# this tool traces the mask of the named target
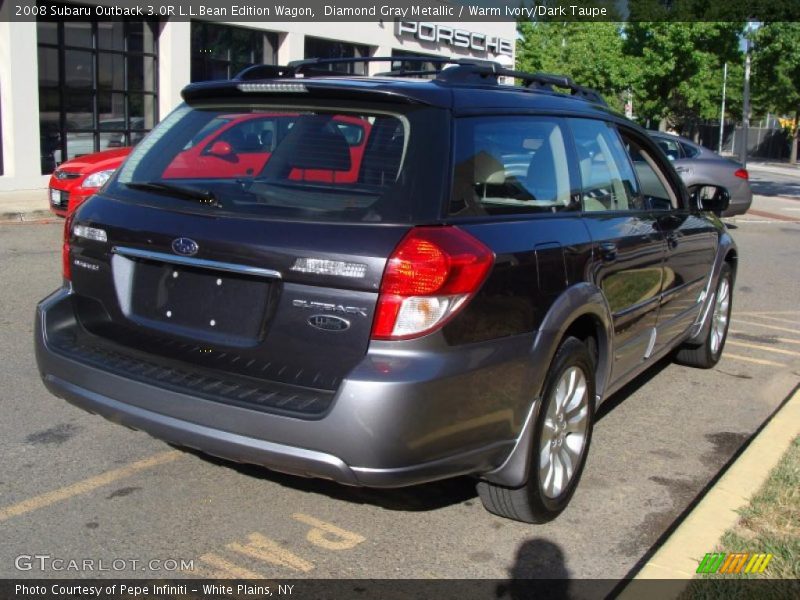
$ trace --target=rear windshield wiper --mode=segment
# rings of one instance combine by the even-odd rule
[[[147,191],[168,195],[178,198],[195,201],[204,204],[219,207],[220,205],[216,197],[211,191],[177,185],[161,182],[129,182],[124,185],[132,189]]]

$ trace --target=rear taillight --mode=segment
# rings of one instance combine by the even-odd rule
[[[74,212],[70,212],[66,218],[65,221],[62,245],[62,275],[65,281],[71,281],[70,247],[70,240],[72,225],[74,218]]]
[[[735,171],[734,175],[739,178],[741,178],[747,180],[749,179],[749,174],[747,170],[743,168],[740,168]]]
[[[372,332],[372,339],[392,340],[419,337],[441,326],[458,312],[482,285],[494,261],[494,256],[491,250],[463,230],[453,227],[419,227],[413,229],[405,236],[389,258],[383,277]]]

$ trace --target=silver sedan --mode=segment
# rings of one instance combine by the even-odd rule
[[[686,138],[664,133],[654,132],[650,135],[673,163],[675,168],[687,186],[698,184],[711,184],[725,187],[731,195],[729,208],[721,216],[731,216],[743,214],[751,207],[752,197],[748,172],[738,163],[701,146]]]

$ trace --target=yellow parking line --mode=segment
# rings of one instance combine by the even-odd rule
[[[788,323],[794,325],[800,325],[800,321],[793,319],[788,319],[762,314],[758,315],[752,315],[757,318],[780,322]]]
[[[208,553],[198,557],[201,561],[212,567],[216,570],[213,578],[220,579],[263,579],[264,577],[258,573],[241,567],[227,560],[222,557],[212,553]]]
[[[778,337],[769,338],[777,343],[784,344],[789,344],[800,345],[800,340],[794,340],[786,338]],[[731,329],[730,332],[732,334],[749,335],[745,332],[740,330],[735,330]]]
[[[783,363],[779,363],[763,359],[758,359],[729,353],[725,352],[723,355],[723,358],[730,358],[735,360],[739,360],[756,364],[768,366],[775,366],[780,367],[787,366]]]
[[[0,510],[0,522],[40,509],[70,498],[87,493],[124,478],[129,477],[141,471],[148,469],[173,461],[184,454],[179,451],[167,451],[135,462],[128,465],[78,482],[28,499]]]
[[[776,353],[793,356],[800,356],[800,352],[781,349],[768,346],[728,340],[727,345],[749,348],[757,350]]]
[[[786,332],[787,333],[800,334],[800,330],[782,327],[779,327],[756,322],[749,321],[745,321],[740,319],[734,319],[735,323],[756,326],[768,329]]]
[[[789,314],[800,314],[800,310],[782,310],[780,311],[748,311],[740,312],[736,311],[736,315],[766,315]]]
[[[296,571],[308,572],[313,569],[313,564],[294,554],[290,551],[282,546],[277,542],[258,533],[253,533],[248,536],[248,540],[247,544],[235,543],[226,544],[226,548],[253,558],[267,562],[279,566],[284,566]]]
[[[329,550],[340,550],[351,549],[357,545],[365,541],[365,537],[361,535],[338,527],[332,524],[302,513],[293,513],[292,518],[308,525],[312,527],[306,537],[307,540],[316,545]]]

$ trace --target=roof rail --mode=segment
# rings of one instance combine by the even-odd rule
[[[591,102],[607,105],[599,92],[590,88],[579,85],[567,76],[543,73],[529,73],[506,68],[496,62],[471,58],[426,57],[389,57],[371,56],[373,57],[335,58],[331,59],[314,58],[292,61],[287,66],[269,65],[257,65],[244,69],[233,78],[238,81],[270,78],[290,78],[308,76],[347,76],[352,74],[334,71],[328,67],[338,64],[358,64],[378,62],[390,62],[431,64],[443,67],[435,70],[423,68],[416,70],[402,68],[398,71],[382,72],[379,76],[390,76],[394,77],[435,75],[434,81],[447,84],[466,84],[499,85],[499,77],[509,77],[521,80],[525,89],[554,92],[558,89],[568,90],[571,95]]]

